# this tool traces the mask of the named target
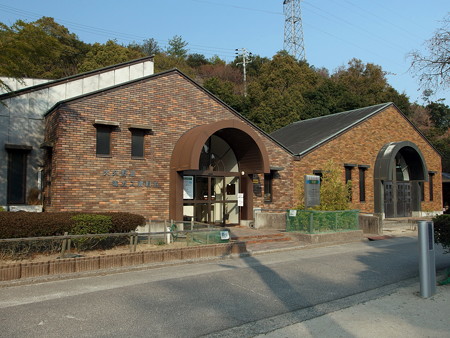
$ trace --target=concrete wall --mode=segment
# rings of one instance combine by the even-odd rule
[[[126,82],[153,74],[154,68],[152,59],[145,59],[135,63],[127,63],[101,71],[44,83],[40,80],[27,79],[25,84],[34,86],[40,82],[42,84],[29,90],[25,90],[12,96],[5,94],[3,99],[0,95],[0,206],[6,205],[7,189],[7,169],[8,155],[5,149],[5,144],[27,145],[33,147],[28,157],[27,176],[27,192],[32,188],[38,188],[38,175],[43,166],[44,149],[39,148],[44,141],[44,114],[58,102],[88,93]],[[14,88],[20,89],[21,84],[16,81],[10,81]]]

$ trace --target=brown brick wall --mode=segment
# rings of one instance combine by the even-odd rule
[[[359,203],[359,175],[357,167],[352,170],[352,207],[367,212],[373,212],[374,206],[374,182],[373,177],[375,162],[378,154],[382,147],[389,142],[410,141],[417,145],[424,157],[428,170],[437,172],[434,178],[434,200],[430,203],[428,182],[425,183],[425,200],[422,204],[422,211],[437,211],[442,210],[441,158],[435,150],[398,110],[393,105],[379,113],[334,139],[317,148],[303,157],[299,162],[295,162],[295,180],[297,184],[296,203],[303,204],[301,193],[304,174],[312,174],[314,170],[320,170],[324,168],[327,161],[331,160],[342,167],[342,179],[345,180],[345,174],[344,163],[348,163],[360,165],[371,165],[366,172],[366,202]]]
[[[173,149],[179,138],[187,131],[194,127],[227,119],[237,119],[246,123],[243,119],[175,71],[166,74],[64,104],[46,117],[46,129],[47,141],[54,142],[52,162],[51,186],[46,188],[47,200],[46,211],[127,211],[141,214],[150,219],[167,219],[169,215],[169,166]],[[280,174],[280,178],[274,180],[274,202],[268,205],[263,203],[263,197],[254,196],[254,207],[286,208],[292,203],[292,194],[288,191],[292,186],[292,157],[269,138],[254,127],[257,134],[262,137],[270,158],[270,165],[285,168]],[[93,124],[95,119],[118,122],[121,126],[112,131],[112,156],[108,158],[96,157],[96,129]],[[128,125],[150,125],[154,134],[145,136],[145,159],[131,159],[131,135]],[[113,181],[117,181],[118,187],[113,186]]]

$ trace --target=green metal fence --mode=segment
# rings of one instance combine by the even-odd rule
[[[337,232],[355,230],[359,230],[359,210],[333,211],[300,210],[288,210],[287,212],[286,231],[296,231],[310,234],[321,233]]]
[[[207,230],[199,232],[190,232],[186,233],[186,240],[187,246],[199,245],[204,244],[209,244],[228,243],[230,240],[230,231],[227,229],[215,230],[217,229],[210,229],[212,230]]]

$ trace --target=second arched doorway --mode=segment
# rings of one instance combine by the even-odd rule
[[[411,216],[413,211],[420,211],[423,192],[423,184],[427,179],[427,167],[423,156],[420,150],[414,143],[407,141],[401,142],[392,142],[386,145],[380,150],[375,164],[374,177],[375,213],[384,213],[385,218],[402,217],[407,217]]]

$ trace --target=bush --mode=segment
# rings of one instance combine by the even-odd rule
[[[75,221],[75,223],[71,229],[70,233],[75,235],[94,234],[98,234],[109,233],[112,227],[111,217],[109,216],[94,214],[82,214],[80,215],[72,216],[71,220]],[[108,238],[102,237],[98,237],[94,238],[86,238],[74,239],[73,242],[75,246],[79,251],[90,250],[99,247],[103,248],[108,247]]]
[[[41,213],[23,212],[0,212],[0,238],[18,238],[63,235],[65,231],[71,234],[76,222],[72,217],[87,213],[53,212],[55,213],[45,212]],[[91,215],[102,215],[110,217],[112,223],[108,231],[113,233],[122,232],[129,232],[133,230],[138,226],[146,224],[144,216],[128,213],[92,213]]]
[[[450,253],[450,215],[448,214],[442,214],[444,215],[439,215],[433,218],[434,225],[434,229],[435,243],[438,243],[442,245],[445,251],[445,253]]]

